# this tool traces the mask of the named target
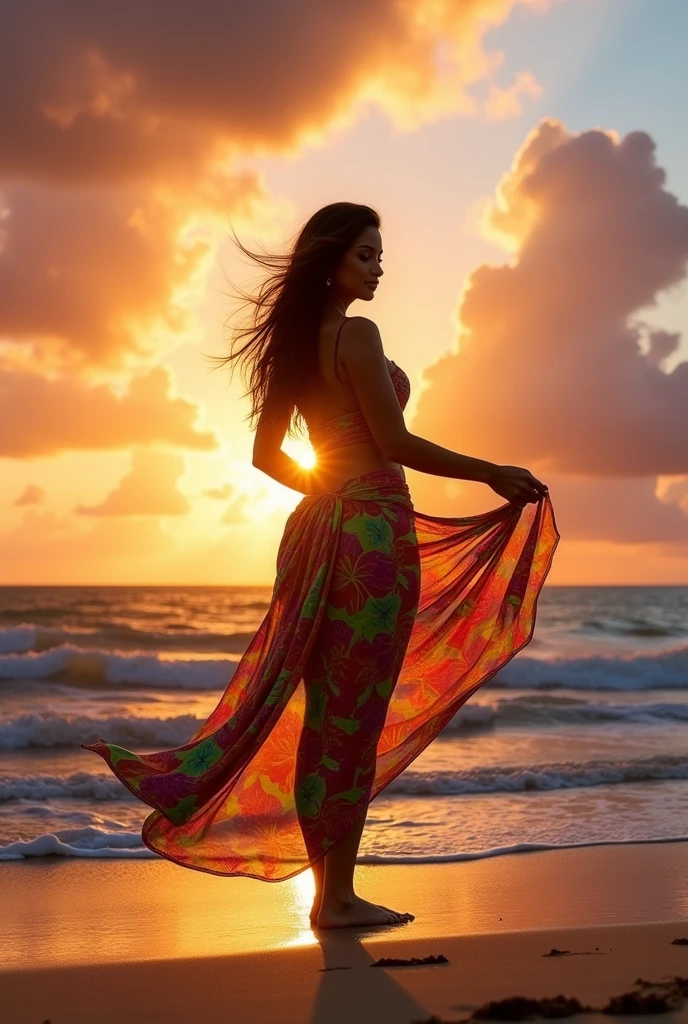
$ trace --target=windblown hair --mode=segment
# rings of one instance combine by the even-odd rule
[[[237,244],[243,253],[269,272],[255,296],[240,288],[235,296],[246,300],[241,308],[251,304],[253,309],[248,325],[234,329],[229,353],[226,357],[211,356],[218,366],[229,365],[233,375],[237,361],[241,365],[243,382],[247,389],[242,397],[251,396],[251,408],[246,417],[253,429],[261,415],[274,419],[289,412],[287,434],[295,437],[305,424],[301,411],[302,403],[318,378],[318,336],[329,292],[326,280],[335,270],[346,251],[366,227],[372,226],[379,229],[381,221],[377,212],[368,206],[345,202],[328,204],[314,213],[302,228],[292,248],[285,252],[252,252],[236,239]]]

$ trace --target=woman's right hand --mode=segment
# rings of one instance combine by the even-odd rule
[[[486,481],[495,492],[522,509],[526,503],[535,503],[548,494],[548,487],[524,468],[513,466],[501,466],[497,465]]]

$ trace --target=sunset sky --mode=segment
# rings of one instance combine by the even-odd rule
[[[385,277],[373,301],[348,308],[377,322],[389,357],[405,367],[414,388],[406,415],[410,430],[465,454],[526,467],[548,483],[561,536],[549,583],[688,583],[688,142],[686,131],[688,4],[683,0],[264,0],[238,5],[227,0],[167,1],[24,0],[9,4],[0,45],[2,144],[0,151],[0,583],[270,584],[285,517],[301,497],[254,469],[241,378],[212,369],[206,355],[224,353],[233,286],[255,286],[258,271],[237,255],[229,220],[246,246],[282,247],[318,207],[339,200],[367,203],[381,214]],[[457,517],[503,503],[489,488],[407,471],[416,509]],[[307,446],[285,442],[285,450],[297,456]]]

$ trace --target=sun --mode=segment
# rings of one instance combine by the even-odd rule
[[[305,451],[296,455],[295,458],[304,469],[313,469],[316,464],[316,457],[315,452],[311,450],[312,451]]]
[[[304,440],[290,439],[285,440],[283,448],[287,454],[295,460],[301,466],[305,469],[313,469],[317,463],[316,454],[310,443]]]

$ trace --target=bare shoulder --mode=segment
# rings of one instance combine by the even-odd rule
[[[379,335],[379,330],[376,323],[372,320],[363,316],[352,316],[347,318],[348,323],[352,325],[349,329],[348,333],[366,334],[369,336],[373,334]]]
[[[378,356],[383,353],[382,341],[379,329],[376,323],[368,318],[361,316],[348,317],[347,330],[342,332],[340,344],[345,360],[359,360]]]

